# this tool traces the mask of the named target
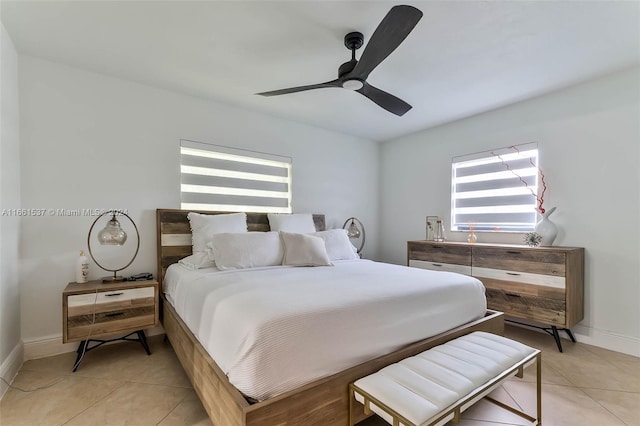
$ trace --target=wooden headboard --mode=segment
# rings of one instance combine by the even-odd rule
[[[157,279],[161,286],[167,268],[172,264],[177,262],[181,259],[192,254],[192,242],[190,225],[187,216],[188,213],[192,211],[203,214],[227,214],[231,212],[220,212],[185,210],[174,209],[157,209],[156,213],[157,229]],[[265,232],[270,230],[267,213],[246,213],[247,217],[247,221],[248,231],[261,231]],[[321,231],[325,230],[325,216],[322,214],[314,214],[313,218],[317,231]]]

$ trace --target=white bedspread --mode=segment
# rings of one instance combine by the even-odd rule
[[[486,303],[483,284],[475,278],[453,273],[431,271],[363,260],[336,262],[334,267],[275,267],[227,271],[208,270],[188,271],[177,263],[169,268],[164,287],[177,312],[202,345],[228,377],[231,383],[245,395],[260,400],[266,399],[397,349],[407,344],[445,331],[485,315]]]

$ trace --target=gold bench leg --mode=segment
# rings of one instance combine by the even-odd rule
[[[539,352],[536,357],[536,363],[537,371],[536,375],[537,391],[537,425],[542,425],[542,378],[541,380],[542,371],[541,358],[542,352]]]

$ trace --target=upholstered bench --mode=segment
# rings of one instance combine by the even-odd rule
[[[483,332],[473,332],[386,367],[377,372],[356,381],[350,385],[350,425],[353,425],[353,408],[358,402],[364,405],[365,414],[375,413],[394,426],[411,426],[442,425],[451,420],[458,424],[461,413],[480,399],[484,398],[541,426],[541,351],[500,336]],[[537,417],[533,418],[525,413],[487,396],[492,391],[513,375],[521,378],[525,367],[537,363]]]

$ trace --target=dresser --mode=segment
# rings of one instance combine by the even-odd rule
[[[486,289],[487,304],[489,309],[501,311],[512,318],[544,324],[541,328],[553,336],[560,351],[562,351],[558,330],[564,330],[571,339],[575,341],[570,329],[584,318],[584,249],[573,247],[531,247],[515,245],[421,241],[409,241],[407,248],[407,262],[409,266],[433,270],[456,272],[472,276],[482,281]]]
[[[159,283],[154,280],[111,283],[104,283],[100,280],[84,283],[69,283],[64,290],[62,295],[63,315],[63,343],[78,341],[80,342],[77,352],[77,358],[71,371],[76,371],[85,353],[106,343],[119,340],[140,341],[147,354],[151,354],[143,330],[159,325]],[[125,336],[109,339],[103,339],[115,335]]]

